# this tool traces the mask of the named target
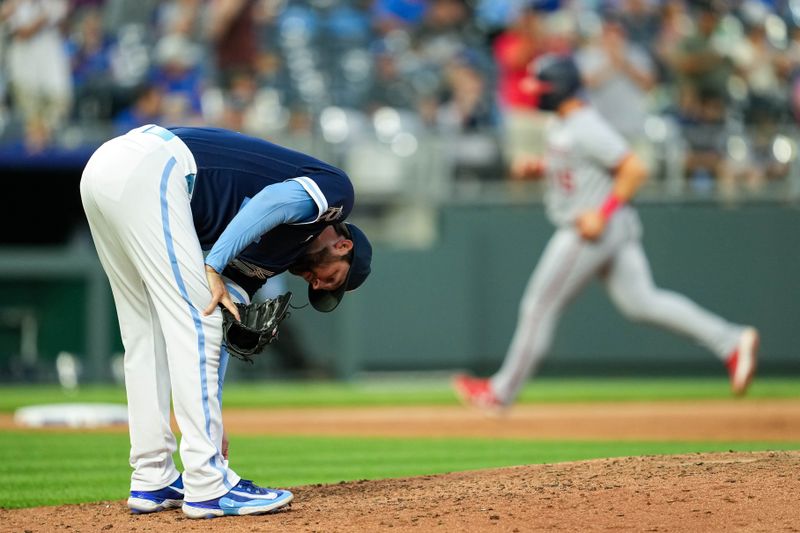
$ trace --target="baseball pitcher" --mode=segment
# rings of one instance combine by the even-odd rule
[[[154,512],[180,506],[189,518],[265,513],[288,505],[294,496],[288,491],[264,488],[240,477],[228,464],[221,412],[222,388],[228,349],[252,353],[275,336],[278,323],[285,317],[288,295],[269,306],[247,308],[253,294],[271,277],[287,270],[305,279],[311,306],[325,312],[335,309],[346,291],[359,287],[370,273],[371,245],[361,229],[345,221],[354,204],[353,186],[345,172],[317,159],[256,138],[221,129],[183,127],[168,129],[150,124],[104,143],[89,159],[80,184],[82,201],[97,252],[111,284],[125,350],[124,364],[131,440],[130,463],[133,468],[129,506],[133,512]],[[180,452],[185,471],[181,474],[172,460],[178,444],[170,428],[170,399],[181,434]]]

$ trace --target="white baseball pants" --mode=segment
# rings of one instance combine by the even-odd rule
[[[529,281],[521,301],[516,329],[502,367],[491,379],[492,390],[501,402],[510,403],[514,401],[528,378],[533,374],[549,348],[559,319],[569,302],[596,276],[601,275],[613,303],[628,319],[649,323],[693,339],[714,353],[723,361],[735,348],[743,329],[702,308],[684,296],[655,286],[648,261],[640,242],[641,226],[636,212],[629,206],[615,213],[602,237],[596,242],[585,241],[572,226],[559,228],[549,241]]]
[[[186,145],[169,131],[150,124],[104,143],[89,160],[81,181],[81,196],[95,245],[113,291],[125,353],[124,364],[131,440],[130,461],[133,471],[130,490],[158,490],[175,480],[179,475],[172,458],[177,444],[170,427],[170,395],[181,436],[180,453],[184,468],[185,500],[202,501],[219,497],[239,482],[239,476],[229,468],[221,453],[222,432],[221,389],[226,357],[221,356],[221,311],[205,316],[201,313],[211,299],[204,268],[203,254],[193,224],[190,201],[196,165]]]

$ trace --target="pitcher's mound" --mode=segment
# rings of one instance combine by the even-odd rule
[[[60,531],[89,532],[168,531],[285,532],[433,532],[629,531],[643,532],[730,531],[752,532],[799,531],[800,513],[796,495],[800,494],[800,452],[730,453],[632,457],[543,465],[534,465],[407,478],[295,487],[295,500],[290,509],[275,514],[251,517],[228,517],[205,521],[190,521],[178,510],[149,515],[130,515],[123,501],[17,510],[0,510],[0,530],[42,532]]]

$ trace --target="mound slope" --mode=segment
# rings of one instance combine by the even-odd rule
[[[15,510],[0,510],[0,531],[37,532],[217,531],[246,532],[260,531],[335,532],[415,531],[436,532],[636,531],[674,532],[697,531],[755,532],[800,531],[800,506],[796,505],[800,488],[800,452],[731,453],[633,457],[556,464],[523,466],[408,478],[295,487],[296,500],[290,510],[259,517],[229,517],[206,521],[190,521],[179,511],[137,516],[129,515],[123,501]]]

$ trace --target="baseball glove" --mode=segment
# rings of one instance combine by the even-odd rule
[[[266,345],[274,341],[278,335],[278,325],[291,314],[287,312],[292,293],[287,292],[275,298],[252,304],[236,304],[242,321],[237,321],[231,312],[223,307],[223,338],[229,353],[238,358],[253,364],[253,356],[261,352]]]

